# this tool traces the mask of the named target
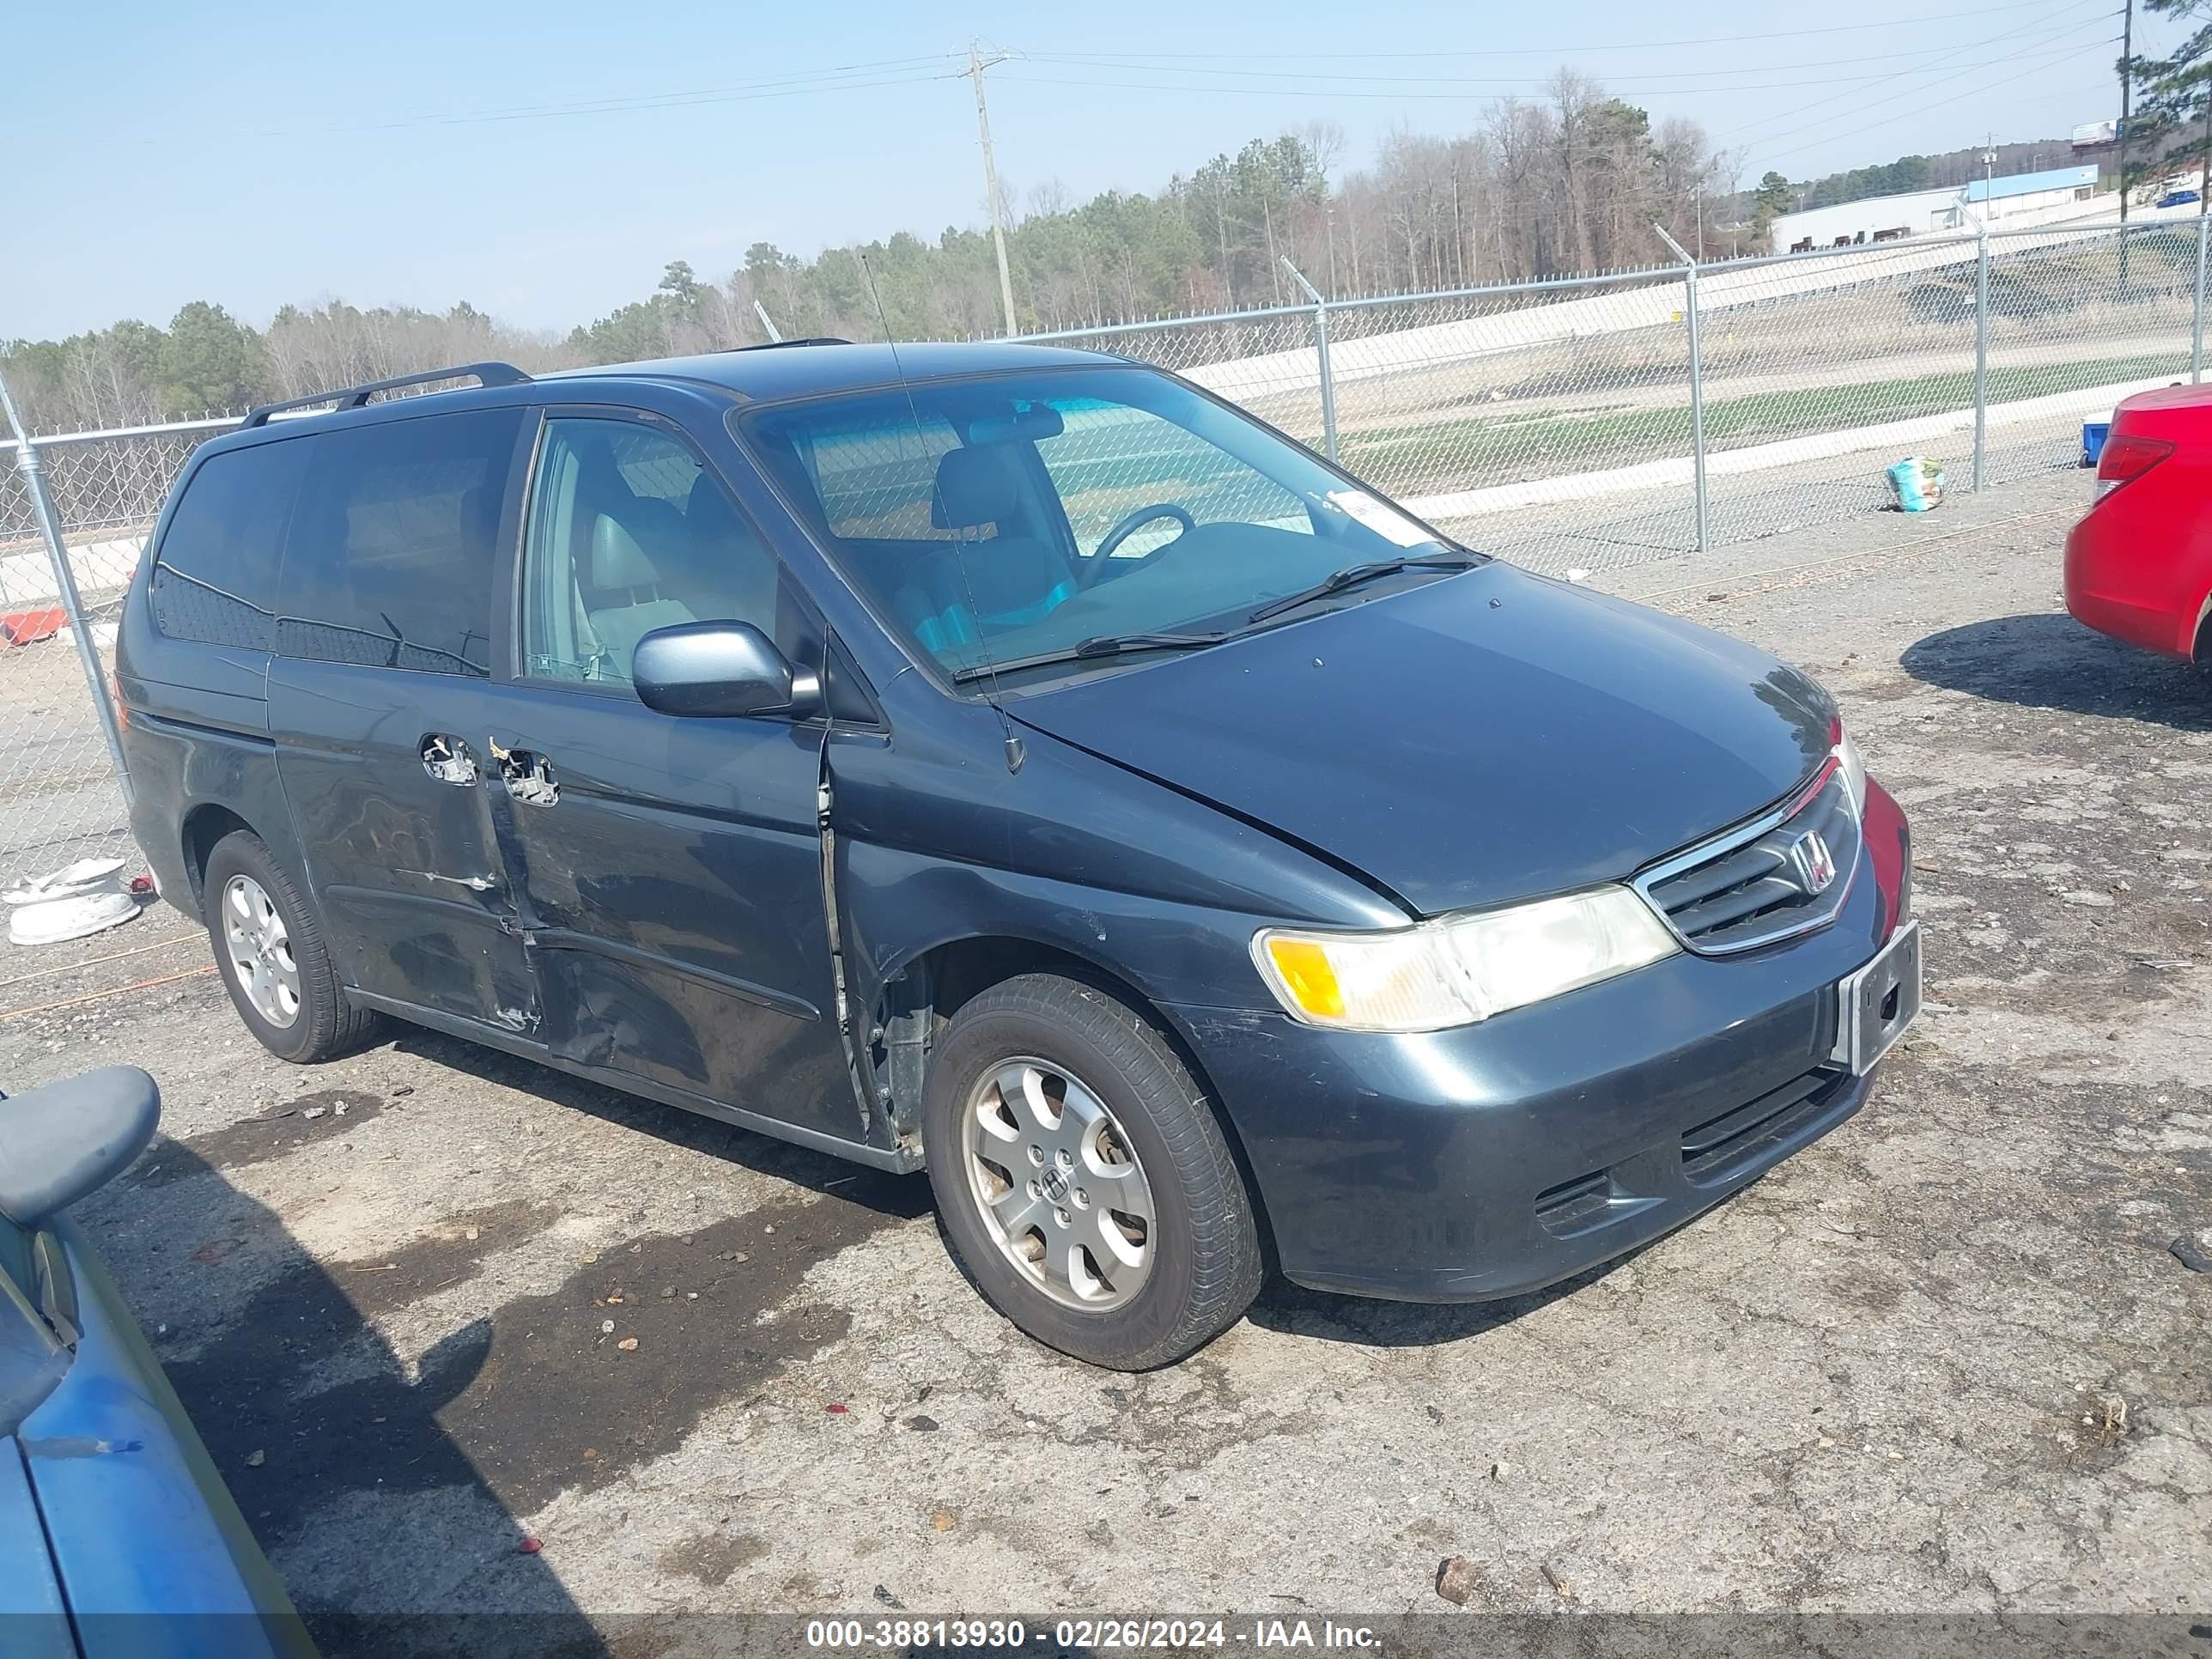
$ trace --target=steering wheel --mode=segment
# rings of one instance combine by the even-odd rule
[[[1190,513],[1173,503],[1158,503],[1138,508],[1118,520],[1079,572],[1078,586],[1087,589],[1103,580],[1116,549],[1138,528],[1158,518],[1171,518],[1180,522],[1185,533],[1197,527]],[[1123,571],[1133,570],[1153,560],[1180,539],[1179,535],[1123,567]]]

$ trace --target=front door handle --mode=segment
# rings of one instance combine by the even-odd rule
[[[426,733],[420,740],[418,750],[424,769],[432,779],[441,783],[464,787],[472,787],[479,781],[480,772],[465,741],[445,733]]]
[[[495,738],[488,737],[487,743],[501,778],[511,797],[521,804],[546,806],[557,805],[559,792],[550,763],[544,755],[521,748],[506,748]]]

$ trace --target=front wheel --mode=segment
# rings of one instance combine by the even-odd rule
[[[987,1297],[1018,1328],[1045,1345],[1103,1367],[1136,1371],[1173,1363],[1206,1345],[1238,1320],[1261,1288],[1261,1260],[1254,1206],[1210,1104],[1159,1029],[1104,991],[1056,975],[1030,975],[991,988],[963,1006],[949,1024],[933,1056],[924,1109],[930,1177],[947,1240]]]

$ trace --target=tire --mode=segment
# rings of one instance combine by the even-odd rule
[[[306,1065],[332,1059],[361,1047],[381,1024],[378,1014],[352,1006],[344,997],[319,918],[265,845],[250,831],[238,830],[222,837],[209,855],[202,881],[203,910],[219,972],[248,1030],[275,1056]],[[243,928],[241,940],[234,940],[226,904],[235,903]],[[264,971],[251,977],[240,963],[241,957],[258,960]],[[289,985],[293,1005],[285,1020],[283,991]],[[257,1006],[257,995],[272,1009]]]
[[[1064,977],[1041,974],[1019,976],[984,991],[958,1010],[934,1047],[925,1097],[923,1125],[930,1177],[946,1241],[985,1297],[1021,1330],[1044,1345],[1103,1368],[1135,1372],[1171,1364],[1202,1347],[1241,1318],[1261,1287],[1262,1260],[1255,1207],[1209,1102],[1158,1027],[1108,993]]]

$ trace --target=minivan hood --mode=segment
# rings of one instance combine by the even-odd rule
[[[1820,765],[1831,748],[1832,699],[1806,675],[1729,638],[1651,611],[1494,564],[1212,647],[1010,699],[1007,710],[1024,723],[1313,848],[1386,889],[1419,915],[1486,906],[1618,878],[1771,805]]]

